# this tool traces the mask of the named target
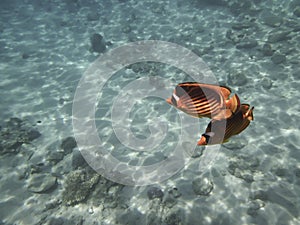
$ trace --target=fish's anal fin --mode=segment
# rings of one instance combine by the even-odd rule
[[[222,143],[226,143],[229,142],[229,139],[226,139],[225,141],[224,139]]]

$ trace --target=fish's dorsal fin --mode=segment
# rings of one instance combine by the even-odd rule
[[[203,88],[206,89],[212,90],[217,93],[221,94],[224,98],[225,100],[228,99],[231,93],[231,89],[229,87],[222,85],[211,84],[207,84],[199,83],[199,85],[203,90]]]
[[[177,86],[179,86],[187,91],[186,89],[188,88],[195,87],[199,87],[203,90],[208,91],[208,90],[213,91],[217,93],[221,93],[222,96],[226,99],[228,99],[231,93],[231,89],[229,87],[222,85],[212,84],[208,84],[193,82],[184,82],[186,83],[181,83]]]

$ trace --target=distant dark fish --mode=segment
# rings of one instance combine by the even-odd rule
[[[228,141],[228,140],[231,136],[236,135],[240,133],[245,129],[247,128],[250,123],[251,120],[253,120],[253,112],[254,108],[253,106],[250,110],[250,106],[247,104],[242,104],[237,112],[233,114],[230,118],[219,120],[212,120],[208,125],[204,134],[203,134],[198,142],[198,146],[199,145],[220,144]]]
[[[231,117],[233,113],[237,111],[240,107],[240,102],[239,97],[235,94],[230,98],[231,91],[229,87],[209,84],[204,84],[195,82],[179,83],[175,89],[172,96],[166,100],[170,104],[182,111],[192,116],[200,118],[202,117],[206,117],[218,120],[227,118]]]

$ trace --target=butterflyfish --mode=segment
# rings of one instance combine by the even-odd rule
[[[181,83],[176,86],[174,91],[171,97],[165,100],[170,104],[182,111],[192,116],[200,118],[205,117],[211,118],[216,120],[225,119],[231,117],[240,107],[240,102],[239,98],[237,94],[235,94],[230,98],[231,90],[229,87],[210,84],[206,84],[195,82],[188,82],[184,83]]]
[[[206,129],[204,135],[203,133],[198,143],[198,145],[203,145],[220,144],[228,141],[229,138],[240,133],[247,128],[251,121],[254,119],[253,114],[254,107],[250,108],[251,107],[247,104],[242,104],[238,110],[238,111],[232,114],[232,116],[226,119],[216,120],[211,120]]]

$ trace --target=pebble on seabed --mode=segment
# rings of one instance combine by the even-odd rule
[[[272,86],[272,80],[270,78],[264,77],[261,81],[261,83],[264,89],[270,89]]]
[[[77,145],[76,141],[74,137],[68,137],[64,139],[63,140],[60,147],[62,148],[60,149],[63,149],[66,155],[72,152],[72,151]]]
[[[0,155],[8,153],[18,153],[20,149],[21,146],[25,143],[29,143],[41,136],[41,133],[37,130],[30,124],[25,120],[16,117],[12,117],[1,127],[0,132],[1,139],[0,140]]]
[[[65,205],[74,205],[85,200],[99,180],[100,175],[96,173],[82,170],[77,170],[70,172],[67,177],[67,179],[64,186],[64,190],[62,194],[62,200]]]
[[[300,6],[299,6],[293,11],[295,12],[293,12],[295,16],[300,17]]]
[[[157,198],[161,199],[161,201],[164,195],[163,191],[160,188],[156,187],[152,187],[147,191],[147,195],[150,200]]]
[[[275,64],[280,64],[285,62],[286,60],[286,56],[282,54],[278,53],[276,53],[271,57],[271,61]]]
[[[57,179],[49,174],[33,174],[29,179],[28,190],[32,192],[39,193],[44,193],[50,190],[55,188],[57,183],[56,180]]]
[[[208,196],[211,192],[212,191],[214,186],[212,182],[209,178],[205,177],[201,177],[193,180],[192,185],[194,191],[196,195],[201,195]]]
[[[247,82],[247,78],[243,72],[241,71],[237,71],[233,70],[235,71],[230,72],[227,77],[228,83],[235,86],[242,86],[246,84]]]
[[[273,55],[273,51],[271,45],[269,43],[265,43],[267,44],[264,44],[262,48],[262,52],[264,56],[272,56]]]
[[[103,53],[106,49],[106,47],[103,36],[97,33],[95,33],[91,36],[90,40],[91,44],[91,50],[92,52]]]
[[[291,39],[291,36],[288,35],[292,32],[289,30],[278,30],[280,31],[275,30],[277,31],[271,32],[269,33],[268,38],[268,42],[271,43],[275,43],[288,40]]]
[[[278,27],[282,24],[283,20],[281,16],[278,16],[273,14],[269,12],[266,12],[262,17],[263,22],[267,25],[273,27]]]
[[[241,49],[250,49],[255,47],[259,44],[258,43],[256,40],[248,38],[245,39],[241,41],[242,42],[237,43],[236,48]]]

